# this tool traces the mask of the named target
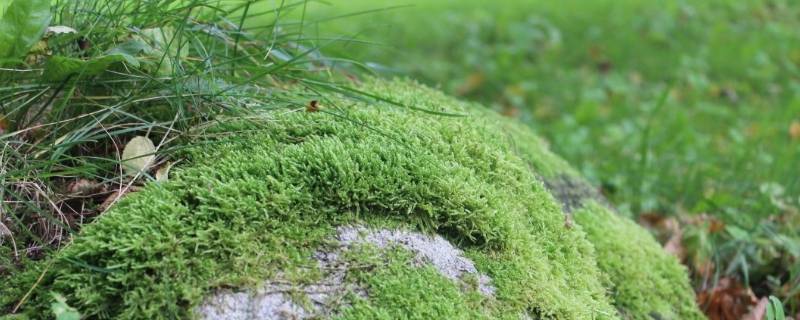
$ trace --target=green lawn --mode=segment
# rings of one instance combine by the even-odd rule
[[[378,73],[388,76],[410,76],[464,98],[479,101],[528,123],[549,140],[551,147],[602,189],[620,210],[632,216],[678,217],[682,223],[689,264],[696,266],[697,286],[729,275],[750,283],[758,296],[773,293],[797,309],[800,274],[798,264],[800,235],[797,228],[800,197],[800,32],[800,4],[790,1],[577,1],[405,1],[334,1],[332,5],[310,4],[304,17],[309,20],[341,17],[314,32],[320,38],[347,35],[359,40],[332,44],[320,40],[330,54],[368,63]],[[713,269],[700,270],[710,262]],[[361,12],[360,16],[339,16]]]

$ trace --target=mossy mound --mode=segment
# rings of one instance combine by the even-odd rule
[[[685,272],[644,230],[596,205],[583,206],[575,212],[577,224],[567,222],[560,204],[542,183],[542,179],[577,175],[525,127],[479,107],[456,101],[434,90],[403,81],[366,83],[363,89],[418,108],[468,115],[464,117],[444,117],[377,102],[348,105],[335,99],[323,105],[323,112],[267,111],[258,119],[228,121],[205,131],[205,140],[186,152],[187,161],[166,182],[154,183],[126,198],[76,236],[72,243],[53,257],[13,276],[0,290],[0,305],[10,309],[33,287],[20,310],[35,318],[47,316],[52,291],[61,294],[85,316],[103,318],[188,318],[205,296],[219,288],[256,288],[266,279],[277,279],[300,287],[327,277],[313,254],[330,245],[338,226],[358,224],[387,228],[403,228],[439,234],[459,247],[481,273],[489,276],[496,291],[490,296],[479,293],[479,288],[451,281],[428,266],[418,266],[405,250],[364,246],[342,258],[359,267],[347,272],[343,278],[365,290],[367,295],[346,294],[341,308],[328,316],[346,319],[403,318],[519,318],[594,319],[703,318],[695,307]],[[291,294],[302,302],[302,289]]]

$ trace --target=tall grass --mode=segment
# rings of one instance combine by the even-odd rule
[[[355,99],[364,98],[332,72],[332,59],[323,56],[319,49],[346,37],[320,38],[307,37],[306,30],[319,27],[302,18],[308,1],[281,1],[271,5],[253,6],[254,1],[236,0],[154,0],[100,1],[58,0],[53,2],[51,25],[70,27],[74,32],[50,32],[19,62],[5,64],[0,72],[0,264],[0,275],[14,270],[28,259],[40,257],[64,244],[83,224],[95,218],[122,196],[155,177],[156,170],[170,165],[172,155],[183,146],[192,143],[193,130],[224,116],[247,117],[266,105],[301,111],[312,100],[324,100],[327,93],[346,92]],[[126,174],[119,158],[127,142],[134,136],[144,136],[155,142],[156,162],[147,170],[136,175]]]

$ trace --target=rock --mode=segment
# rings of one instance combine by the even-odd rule
[[[546,178],[542,179],[545,185],[551,193],[559,202],[566,213],[570,213],[582,207],[587,203],[593,201],[609,206],[607,201],[597,189],[593,187],[587,182],[581,178],[571,176],[566,174],[562,174],[551,178]]]
[[[357,244],[370,244],[382,249],[392,246],[399,246],[414,253],[419,264],[431,264],[445,277],[456,282],[460,281],[467,275],[477,275],[479,292],[487,296],[493,296],[496,290],[491,284],[490,278],[476,269],[472,261],[464,257],[462,252],[445,239],[438,235],[431,236],[411,231],[382,229],[373,231],[363,227],[343,227],[339,229],[338,239],[340,243],[347,247]]]
[[[547,145],[524,125],[408,81],[374,80],[360,84],[360,89],[397,102],[355,101],[334,94],[327,98],[340,107],[336,117],[327,112],[288,112],[282,107],[265,105],[264,114],[248,119],[229,119],[204,129],[203,139],[186,150],[187,160],[171,170],[169,180],[148,185],[121,200],[93,223],[84,226],[69,244],[46,260],[8,278],[8,284],[0,287],[0,311],[10,310],[26,295],[28,301],[17,311],[33,319],[44,317],[52,301],[50,291],[59,293],[86,318],[308,319],[313,318],[371,319],[375,318],[436,319],[507,318],[607,319],[646,318],[655,311],[666,319],[702,319],[684,268],[641,227],[604,206],[598,195],[568,164],[548,150]]]
[[[496,290],[488,276],[479,272],[472,261],[463,256],[463,252],[439,235],[426,235],[419,232],[405,230],[373,229],[362,226],[345,226],[337,229],[335,239],[338,244],[333,250],[325,249],[316,252],[313,257],[320,269],[327,273],[322,281],[308,285],[293,284],[275,280],[268,281],[256,291],[246,291],[220,290],[205,298],[195,310],[195,314],[198,318],[207,320],[240,319],[264,320],[268,319],[287,320],[316,318],[329,316],[336,313],[337,309],[347,306],[341,300],[349,293],[368,299],[369,293],[358,284],[345,282],[345,276],[349,266],[341,261],[341,255],[355,246],[364,245],[374,246],[379,249],[401,248],[415,255],[414,263],[418,266],[431,265],[445,277],[461,285],[466,276],[475,276],[478,280],[478,291],[488,297],[493,297]],[[311,302],[308,307],[303,307],[301,303],[294,301],[289,293],[301,293]]]

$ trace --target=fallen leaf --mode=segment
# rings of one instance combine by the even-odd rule
[[[51,26],[47,28],[46,29],[45,33],[46,35],[53,34],[57,35],[60,34],[73,33],[77,33],[77,30],[67,26]]]
[[[482,86],[485,81],[485,76],[480,72],[474,72],[469,74],[465,80],[456,90],[457,95],[465,95],[470,93]]]
[[[103,185],[99,183],[85,179],[79,179],[74,181],[68,185],[67,190],[70,194],[83,195],[88,195],[102,191]]]
[[[679,223],[678,220],[673,217],[668,217],[662,214],[650,212],[640,214],[638,221],[639,224],[655,232],[660,241],[664,243],[663,248],[668,252],[682,261],[684,261],[686,254],[686,250],[683,244],[683,232]]]
[[[697,295],[698,303],[704,310],[710,320],[736,320],[740,319],[748,313],[751,305],[757,304],[758,300],[750,289],[744,287],[739,282],[732,278],[725,277],[720,279],[716,287],[701,292]]]
[[[725,230],[725,223],[719,219],[711,217],[709,220],[708,232],[711,234],[712,233],[716,233]]]
[[[792,122],[789,128],[789,134],[792,140],[795,140],[800,139],[800,121],[797,121],[797,120]]]
[[[155,159],[155,147],[153,143],[148,137],[138,136],[132,139],[125,147],[121,156],[123,169],[125,170],[127,175],[133,176],[142,172],[146,171]]]
[[[119,189],[113,192],[100,204],[99,208],[99,212],[105,212],[113,206],[116,202],[129,193],[139,191],[138,187],[132,186],[128,188]]]
[[[638,223],[647,228],[656,232],[661,240],[672,238],[672,234],[681,233],[681,228],[679,223],[675,218],[667,216],[663,214],[652,212],[647,212],[639,215]]]
[[[167,181],[168,179],[169,172],[172,166],[172,162],[168,162],[162,166],[157,170],[155,175],[156,181]]]

